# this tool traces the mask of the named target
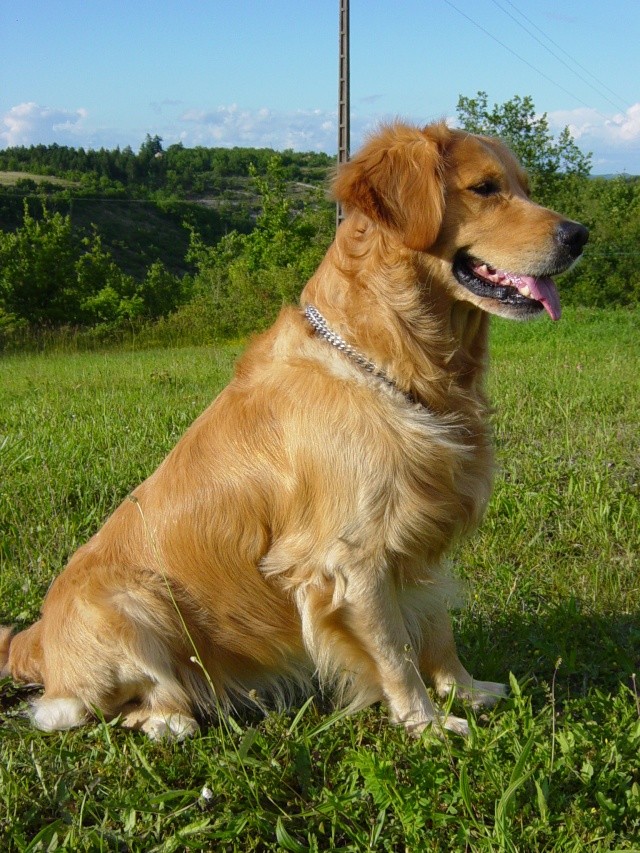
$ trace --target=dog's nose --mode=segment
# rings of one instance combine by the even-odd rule
[[[556,238],[559,244],[567,249],[571,257],[575,259],[580,256],[589,236],[589,232],[587,228],[576,221],[566,220],[559,223],[556,229]]]

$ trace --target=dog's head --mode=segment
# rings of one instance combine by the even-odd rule
[[[469,301],[488,312],[512,318],[530,318],[545,309],[554,320],[560,316],[560,302],[552,277],[568,269],[578,259],[589,236],[586,228],[530,201],[527,177],[510,151],[498,140],[449,129],[441,122],[422,129],[396,124],[385,128],[368,142],[355,157],[340,169],[334,183],[334,195],[348,209],[356,209],[377,225],[395,234],[406,248],[427,256],[441,267],[439,276],[454,299]]]

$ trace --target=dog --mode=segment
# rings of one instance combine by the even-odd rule
[[[494,464],[485,381],[490,314],[523,320],[546,312],[557,321],[561,307],[552,276],[566,270],[581,256],[588,229],[532,202],[525,173],[501,141],[434,123],[423,128],[396,123],[382,127],[336,175],[332,190],[347,212],[321,265],[302,291],[300,305],[284,307],[271,329],[255,339],[237,365],[233,380],[191,427],[158,469],[125,500],[93,537],[75,553],[46,596],[39,621],[17,635],[3,627],[0,636],[0,669],[15,680],[45,685],[32,707],[33,723],[42,730],[66,729],[87,722],[95,712],[152,736],[182,738],[198,730],[198,719],[260,696],[288,701],[292,688],[311,690],[315,679],[352,711],[382,699],[392,720],[416,735],[429,726],[465,734],[467,720],[438,711],[425,684],[443,698],[452,691],[476,705],[490,705],[506,692],[502,684],[473,680],[458,658],[448,609],[447,552],[478,525],[490,496]]]

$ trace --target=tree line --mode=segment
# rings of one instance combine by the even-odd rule
[[[219,191],[226,188],[229,180],[250,177],[250,169],[264,175],[273,153],[271,149],[186,147],[181,143],[170,145],[165,151],[161,136],[148,136],[136,154],[131,147],[95,150],[62,146],[57,144],[13,147],[0,151],[0,171],[27,172],[18,190],[37,189],[27,173],[62,178],[74,184],[73,193],[106,194],[113,196],[152,197],[157,194],[181,198]],[[287,150],[278,154],[287,180],[318,184],[323,180],[335,159],[324,153]],[[50,192],[61,189],[52,184],[47,186]]]
[[[215,170],[220,179],[241,175],[258,204],[249,228],[232,227],[213,240],[192,221],[186,221],[185,275],[168,270],[160,250],[141,275],[134,276],[120,268],[96,229],[79,235],[73,229],[70,215],[52,208],[45,197],[37,214],[25,200],[20,223],[14,228],[0,231],[0,346],[7,346],[33,328],[71,326],[108,330],[132,324],[150,324],[180,330],[207,329],[207,338],[242,335],[267,325],[284,302],[292,301],[319,262],[334,234],[334,210],[320,189],[309,192],[303,205],[291,191],[293,181],[313,172],[312,183],[321,186],[333,161],[327,155],[282,153],[258,149],[188,149],[173,145],[164,152],[160,138],[148,137],[139,152],[82,152],[53,145],[0,151],[0,169],[18,164],[69,179],[82,174],[78,163],[90,163],[94,154],[107,165],[137,161],[142,177],[132,174],[126,192],[157,193],[175,185],[186,195],[213,180]],[[516,97],[502,105],[490,106],[485,93],[459,98],[458,122],[471,131],[505,138],[530,173],[534,199],[585,223],[592,231],[583,262],[559,281],[563,303],[600,307],[637,305],[640,298],[640,180],[622,176],[610,179],[590,177],[590,155],[580,150],[567,130],[554,138],[545,116],[537,116],[532,99]],[[94,172],[91,179],[121,182],[117,172]],[[150,177],[157,168],[165,183]]]

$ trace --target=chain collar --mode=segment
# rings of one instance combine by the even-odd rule
[[[304,310],[305,316],[310,325],[314,328],[317,334],[369,373],[378,378],[388,386],[405,398],[409,402],[413,404],[419,403],[413,394],[405,392],[398,388],[395,382],[391,379],[371,361],[346,342],[343,338],[330,328],[326,320],[313,305],[307,305]]]

